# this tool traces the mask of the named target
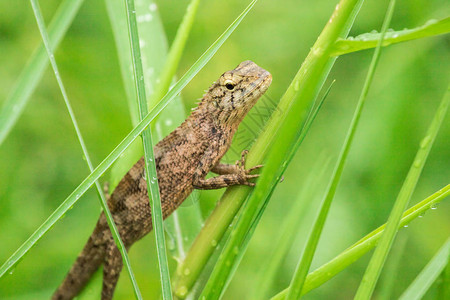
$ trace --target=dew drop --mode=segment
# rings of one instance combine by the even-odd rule
[[[178,288],[176,293],[177,293],[178,296],[184,298],[187,294],[188,290],[186,286],[182,286]]]
[[[413,167],[419,168],[421,166],[422,162],[422,160],[420,159],[416,159],[413,164],[415,166]]]
[[[405,225],[402,227],[406,228],[410,225]]]
[[[152,13],[153,12],[157,10],[157,4],[156,3],[152,3],[149,5],[149,9]]]
[[[427,25],[431,25],[437,23],[437,20],[435,19],[431,19],[429,20],[424,24]]]
[[[218,246],[217,245],[217,242],[214,238],[211,242],[211,246],[214,247]]]
[[[430,209],[434,210],[437,209],[437,204],[432,204],[430,207]]]
[[[420,144],[420,147],[423,148],[427,147],[431,141],[431,136],[425,136],[427,137],[423,138]]]
[[[190,270],[191,269],[187,268],[183,270],[185,271],[183,272],[185,276],[188,276],[190,274]]]

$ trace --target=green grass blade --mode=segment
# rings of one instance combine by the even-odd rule
[[[61,204],[49,217],[16,251],[0,268],[0,278],[17,264],[23,257],[51,228],[79,199],[125,150],[130,145],[167,105],[192,79],[206,64],[223,44],[244,18],[256,2],[258,0],[253,0],[214,43],[210,46],[173,87],[160,101],[115,148],[83,181]]]
[[[240,255],[240,250],[244,251],[243,242],[248,236],[249,230],[261,210],[265,205],[281,176],[287,160],[294,150],[294,146],[299,138],[304,123],[306,119],[308,110],[318,93],[334,60],[329,57],[329,49],[339,36],[346,33],[348,26],[352,23],[361,2],[348,0],[343,0],[337,6],[331,17],[331,21],[325,27],[293,81],[280,102],[279,108],[283,104],[288,104],[286,108],[279,110],[287,113],[275,121],[278,131],[270,132],[270,136],[275,135],[273,142],[263,144],[266,149],[268,145],[272,145],[263,169],[255,187],[249,198],[245,203],[243,209],[217,262],[209,280],[204,289],[202,296],[208,299],[219,299]],[[254,165],[253,157],[249,155],[247,161],[248,165]],[[249,189],[238,188],[244,191],[249,191]],[[273,125],[270,120],[268,126]]]
[[[46,50],[52,67],[63,97],[78,138],[90,172],[93,172],[93,166],[83,138],[70,103],[63,83],[52,51],[50,47],[50,43],[47,32],[45,28],[45,23],[43,19],[39,4],[36,0],[30,0],[44,45]],[[135,279],[125,247],[122,241],[106,202],[105,196],[99,182],[95,180],[95,184],[99,197],[100,203],[104,212],[114,240],[122,256],[124,264],[133,286],[135,293],[137,299],[142,299],[142,297]]]
[[[167,92],[174,77],[182,55],[188,36],[193,24],[200,1],[201,0],[191,0],[184,17],[178,29],[174,40],[169,53],[164,67],[159,77],[160,81],[158,85],[155,94],[151,97],[155,100],[150,102],[152,103],[155,102],[162,98]]]
[[[387,31],[382,46],[386,46],[402,42],[449,33],[450,31],[450,17],[448,17],[437,21],[435,20],[430,20],[423,25],[412,29],[406,29],[398,31]],[[380,39],[380,33],[365,33],[354,37],[349,37],[346,39],[341,39],[337,40],[331,53],[332,56],[337,56],[367,49],[376,47],[377,43]]]
[[[115,1],[105,0],[105,4],[107,9],[109,19],[115,42],[122,79],[125,91],[132,124],[134,127],[139,121],[138,104],[136,100],[136,87],[134,83],[134,75],[132,67],[132,62],[128,29],[127,16],[125,8],[122,1]],[[110,182],[110,189],[114,190],[114,189],[118,182]],[[142,145],[139,144],[139,148],[142,149]],[[121,173],[120,179],[124,176]],[[128,172],[128,169],[123,172]]]
[[[156,165],[153,150],[152,134],[150,128],[146,128],[142,133],[144,151],[147,188],[149,192],[149,199],[151,210],[153,228],[155,232],[155,239],[160,272],[162,292],[163,299],[171,300],[172,296],[170,280],[170,275],[168,266],[163,224],[163,218],[156,169]],[[128,23],[128,27],[130,38],[134,76],[136,86],[140,117],[142,120],[148,112],[144,81],[144,75],[141,56],[134,0],[127,0],[126,3]]]
[[[422,141],[419,149],[402,187],[398,195],[393,208],[390,214],[385,231],[370,261],[356,295],[355,299],[369,299],[372,294],[384,263],[394,240],[401,217],[403,211],[407,206],[418,180],[424,165],[448,108],[450,100],[450,85],[447,90],[435,115],[432,121],[425,137]]]
[[[351,123],[334,171],[324,199],[321,205],[320,211],[310,233],[308,238],[300,260],[293,277],[287,294],[286,299],[291,300],[300,298],[303,287],[323,229],[330,207],[338,186],[356,131],[372,80],[379,57],[382,42],[386,31],[390,22],[395,4],[395,0],[391,0],[383,23],[381,36],[371,62],[367,76]]]
[[[284,173],[287,167],[293,158],[298,149],[302,143],[307,134],[321,107],[324,101],[330,92],[331,88],[335,81],[333,81],[330,85],[322,98],[317,105],[315,102],[312,108],[305,121],[305,123],[301,130],[300,135],[288,157],[284,164],[283,164],[281,173]],[[250,226],[248,231],[244,239],[240,248],[237,256],[235,265],[231,271],[227,281],[224,289],[227,287],[237,268],[241,260],[244,255],[248,245],[259,222],[269,202],[270,197],[269,195],[265,200],[261,208],[258,212],[255,218]],[[270,195],[274,192],[275,185],[273,185],[270,191]]]
[[[0,113],[0,145],[2,144],[22,113],[30,97],[41,78],[48,63],[45,47],[41,43],[34,52],[5,102]],[[84,0],[65,0],[59,7],[48,28],[51,49],[55,50],[62,39]]]
[[[200,1],[198,0],[191,0],[172,44],[169,52],[160,71],[154,77],[159,79],[154,82],[153,92],[149,97],[149,106],[151,107],[157,103],[167,92],[176,75],[180,60],[185,48],[186,42],[192,27]],[[171,237],[176,237],[172,240],[174,247],[169,248],[176,250],[171,252],[178,261],[184,258],[186,249],[201,228],[203,220],[201,216],[200,206],[198,202],[193,202],[190,207],[182,210],[177,210],[172,214],[171,218],[165,221],[165,228]],[[153,136],[160,140],[174,130],[175,126],[182,123],[185,118],[185,112],[181,97],[177,97],[166,110],[162,112],[152,127]],[[149,41],[149,46],[154,43]],[[148,56],[145,61],[150,61]]]
[[[166,60],[168,49],[167,40],[159,14],[157,4],[152,0],[143,0],[135,3],[136,11],[136,17],[138,22],[139,40],[141,52],[147,98],[151,98],[155,91],[155,87],[157,84],[157,79],[163,68]],[[105,0],[108,10],[111,25],[113,30],[123,81],[127,96],[127,100],[133,126],[139,121],[138,104],[135,97],[136,93],[133,70],[132,66],[130,45],[128,31],[126,10],[122,2]],[[143,154],[143,149],[141,139],[137,139],[117,161],[111,169],[110,176],[110,187],[113,191],[123,177]],[[178,124],[185,119],[184,106],[178,95],[159,116],[164,122],[156,122],[156,128],[165,128],[165,123],[170,121],[174,124]],[[160,138],[159,130],[152,130],[153,137],[156,143]],[[155,104],[149,103],[150,108]],[[170,132],[174,128],[170,127]],[[171,120],[167,119],[169,115]]]
[[[408,235],[400,235],[398,240],[392,251],[392,254],[386,266],[386,271],[382,279],[381,288],[377,296],[377,299],[382,300],[389,300],[393,298],[392,294],[395,286],[396,285],[396,281],[399,276],[400,270],[400,265],[403,260],[404,256],[406,252],[406,246],[408,239]]]
[[[437,299],[449,299],[450,297],[450,253],[449,256],[446,267],[443,270],[439,279],[438,290],[438,295]]]
[[[430,287],[436,280],[447,265],[449,261],[450,251],[450,238],[449,238],[426,266],[415,279],[411,284],[400,297],[399,300],[420,300],[425,294]]]
[[[384,224],[361,239],[329,262],[325,264],[309,274],[308,274],[302,293],[304,294],[320,286],[332,278],[340,272],[356,261],[376,246],[385,228],[386,224]],[[424,215],[429,210],[435,207],[444,199],[450,195],[450,184],[449,184],[404,212],[400,223],[397,229],[400,229],[411,222],[411,221]],[[285,289],[270,299],[275,300],[279,300],[284,299],[287,293],[288,289]]]
[[[275,281],[277,272],[296,238],[299,232],[298,231],[311,206],[313,197],[314,191],[317,186],[319,179],[323,177],[330,161],[329,157],[324,164],[325,159],[323,157],[318,159],[313,168],[311,173],[308,176],[303,186],[307,188],[301,190],[288,214],[280,226],[279,235],[276,241],[272,244],[273,250],[268,259],[266,264],[262,265],[257,282],[253,287],[254,292],[250,299],[267,299],[267,294],[271,287],[271,283]],[[308,198],[308,201],[303,200]]]

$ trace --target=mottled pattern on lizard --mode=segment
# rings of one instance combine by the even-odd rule
[[[188,196],[195,189],[216,189],[236,185],[255,185],[249,180],[259,175],[249,173],[262,166],[256,166],[249,169],[244,168],[246,151],[242,153],[241,160],[234,165],[223,164],[219,162],[229,148],[234,134],[243,118],[269,86],[272,79],[270,73],[250,61],[244,61],[234,69],[223,74],[208,90],[197,107],[183,123],[155,146],[154,151],[163,215],[164,219],[170,215]],[[80,292],[100,265],[104,263],[103,276],[102,299],[111,299],[122,268],[122,259],[113,239],[104,214],[102,213],[91,236],[61,285],[51,299],[72,299]],[[127,249],[134,243],[152,230],[151,214],[144,172],[144,160],[142,157],[124,177],[108,199],[108,205],[123,241]],[[212,178],[204,179],[210,171],[220,175]]]

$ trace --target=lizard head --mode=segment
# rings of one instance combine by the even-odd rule
[[[217,81],[212,85],[207,94],[206,103],[209,112],[214,115],[221,124],[230,124],[236,127],[254,105],[260,97],[267,89],[271,83],[272,79],[271,74],[251,61],[248,60],[241,63],[234,69],[223,73]]]

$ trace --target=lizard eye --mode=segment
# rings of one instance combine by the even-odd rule
[[[235,83],[231,80],[226,80],[224,83],[225,87],[229,90],[233,90],[235,86]]]

